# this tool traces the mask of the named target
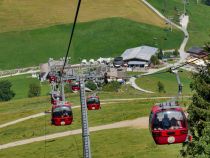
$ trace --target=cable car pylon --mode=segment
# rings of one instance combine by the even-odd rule
[[[84,77],[82,76],[79,77],[80,91],[80,95],[81,107],[81,111],[82,127],[82,131],[83,147],[83,157],[86,158],[91,158],[91,156],[90,142],[89,133],[88,122],[87,109],[87,105],[86,101],[85,88]]]

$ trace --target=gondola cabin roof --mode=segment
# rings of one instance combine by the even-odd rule
[[[178,111],[183,111],[181,107],[179,106],[178,102],[174,101],[176,102],[167,102],[159,103],[155,104],[152,108],[152,112],[155,113],[160,112],[158,111],[169,110],[173,110],[171,109]]]

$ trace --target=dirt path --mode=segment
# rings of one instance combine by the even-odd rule
[[[30,116],[18,119],[14,121],[13,121],[3,124],[0,125],[0,128],[3,128],[11,125],[16,124],[20,122],[24,122],[23,121],[35,118],[42,116],[46,115],[45,114],[44,112],[36,114]]]
[[[37,137],[23,140],[9,143],[7,144],[0,145],[0,150],[1,150],[5,149],[22,145],[24,145],[36,142],[47,140],[54,139],[67,136],[81,134],[82,132],[81,128],[76,130],[74,130],[63,132],[57,133],[44,136]],[[114,123],[105,125],[98,126],[92,127],[89,128],[89,131],[92,132],[104,130],[118,128],[128,127],[141,128],[147,128],[148,126],[148,117],[142,117],[132,120],[128,120]]]

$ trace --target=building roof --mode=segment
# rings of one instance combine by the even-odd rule
[[[127,60],[136,59],[142,60],[149,61],[152,55],[154,55],[158,50],[158,48],[147,46],[139,46],[141,47],[132,48],[125,50],[123,54],[120,56],[123,57],[123,60]]]
[[[203,52],[205,50],[203,48],[195,46],[191,47],[187,52],[189,53],[198,54]]]

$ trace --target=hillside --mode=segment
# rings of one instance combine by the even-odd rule
[[[180,148],[180,145],[167,146],[159,146],[155,145],[150,134],[148,129],[140,129],[138,125],[134,127],[126,129],[122,128],[109,130],[105,130],[97,132],[91,132],[91,140],[92,154],[96,157],[127,157],[132,155],[138,157],[143,154],[145,158],[149,158],[154,157],[161,158],[165,150],[170,151],[167,155],[170,157],[176,157]],[[36,118],[30,119],[7,127],[1,128],[1,132],[0,134],[1,138],[0,145],[10,142],[54,133],[77,129],[81,128],[80,108],[73,108],[74,118],[74,123],[70,126],[62,126],[58,127],[50,125],[50,114]],[[156,102],[161,100],[132,100],[134,101],[118,102],[112,102],[103,101],[102,109],[98,111],[88,111],[89,119],[89,125],[90,127],[126,120],[130,120],[148,115],[151,107]],[[45,148],[47,157],[51,157],[55,158],[60,156],[64,157],[68,157],[65,151],[70,148],[72,154],[76,158],[82,153],[81,143],[81,135],[76,135],[57,139],[48,140],[46,141],[47,145],[45,146],[44,141],[3,150],[0,151],[0,156],[4,158],[11,157],[11,151],[16,154],[12,157],[28,157],[35,154],[38,157],[42,157]],[[4,120],[0,120],[1,123],[6,122],[41,112],[45,110],[49,110],[50,108],[49,100],[45,97],[41,97],[37,98],[34,98],[22,100],[15,100],[8,102],[0,103],[0,113],[3,119]],[[101,147],[99,151],[97,146]],[[63,145],[58,145],[60,143]],[[111,150],[113,148],[116,150]],[[70,140],[74,139],[74,141]]]
[[[183,37],[182,32],[175,30],[171,32],[166,29],[121,18],[110,18],[106,19],[98,20],[90,22],[79,23],[76,28],[72,45],[70,52],[70,56],[72,57],[72,63],[78,63],[83,58],[91,59],[89,58],[107,57],[121,55],[125,49],[142,45],[150,45],[165,49],[170,49],[179,47]],[[48,61],[49,57],[52,57],[57,59],[64,56],[69,38],[70,24],[63,25],[59,25],[46,28],[32,30],[19,32],[0,33],[0,46],[1,50],[0,57],[0,69],[9,69],[21,67],[35,66]],[[153,41],[155,37],[157,40]]]
[[[196,1],[189,1],[191,2],[186,5],[186,10],[190,17],[190,21],[188,29],[188,31],[190,35],[189,41],[187,45],[188,48],[192,46],[198,45],[202,46],[204,43],[209,41],[210,29],[210,23],[209,19],[210,11],[210,6],[208,6],[200,2],[197,5]],[[180,14],[183,13],[183,1],[177,0],[170,0],[165,4],[166,8],[166,13],[165,13],[167,16],[174,17],[174,21],[178,19],[177,14],[178,11]],[[148,2],[152,4],[155,7],[162,12],[164,4],[164,2],[163,0],[159,1],[155,0],[148,0]],[[178,8],[176,12],[174,8]]]
[[[22,0],[20,1],[16,0],[10,1],[4,0],[0,0],[0,32],[18,31],[50,26],[59,24],[72,23],[77,3],[77,0],[41,0],[31,1],[33,0]],[[166,26],[165,25],[163,20],[162,20],[155,14],[144,5],[141,1],[137,0],[104,0],[87,0],[82,2],[78,21],[81,22],[93,21],[94,20],[113,17],[121,17],[126,18],[137,21],[162,27]]]

